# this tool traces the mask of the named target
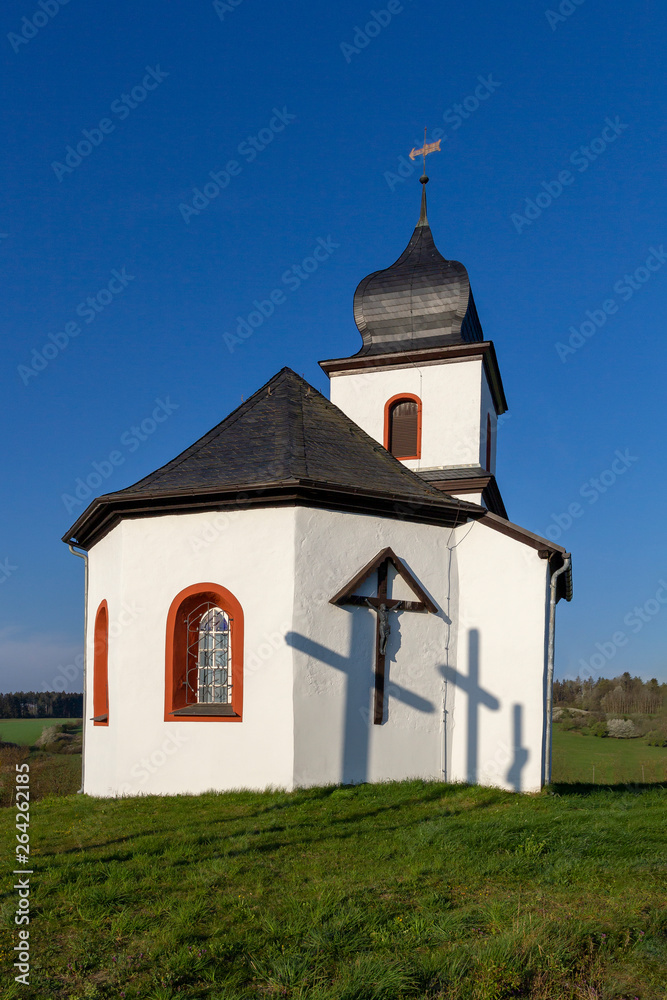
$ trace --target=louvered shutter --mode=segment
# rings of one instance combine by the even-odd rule
[[[418,443],[418,404],[412,400],[397,401],[391,408],[389,419],[389,451],[397,458],[413,457],[417,455]]]

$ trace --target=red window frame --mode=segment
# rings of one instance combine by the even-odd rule
[[[394,455],[398,460],[417,459],[421,459],[422,416],[422,403],[420,398],[414,394],[403,392],[393,396],[386,402],[384,416],[384,446],[387,451],[390,451],[390,445],[391,429],[390,425],[391,411],[394,405],[401,402],[414,401],[417,405],[417,444],[416,453],[412,455]]]
[[[94,722],[94,726],[109,726],[108,669],[109,618],[107,601],[103,600],[100,604],[96,613],[94,629],[93,687],[93,719],[95,720],[106,715],[106,719]]]
[[[174,722],[190,721],[205,722],[242,722],[243,700],[243,675],[244,619],[243,610],[239,602],[229,590],[215,583],[201,583],[185,588],[172,601],[167,618],[165,669],[165,721]],[[234,715],[172,714],[178,710],[187,707],[186,675],[188,650],[187,617],[199,604],[208,600],[225,611],[230,619],[230,631],[232,686],[232,698],[231,705]]]

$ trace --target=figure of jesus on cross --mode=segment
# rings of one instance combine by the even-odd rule
[[[379,726],[384,720],[385,661],[387,644],[391,631],[390,612],[407,611],[437,613],[437,608],[412,575],[390,549],[386,548],[358,573],[350,583],[331,599],[331,603],[340,606],[346,605],[367,606],[376,613],[375,674],[374,723]],[[399,575],[419,599],[418,601],[388,598],[388,570],[391,563]],[[370,597],[353,593],[373,572],[377,572],[377,593]]]

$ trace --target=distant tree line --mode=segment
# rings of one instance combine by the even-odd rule
[[[8,719],[23,718],[81,718],[83,714],[83,693],[47,692],[37,692],[31,691],[0,694],[0,718]]]
[[[645,682],[639,677],[632,677],[628,671],[613,679],[599,678],[597,680],[576,678],[575,680],[554,681],[554,704],[563,707],[571,706],[589,711],[616,714],[658,714],[664,712],[667,707],[667,684],[659,684],[655,678]]]

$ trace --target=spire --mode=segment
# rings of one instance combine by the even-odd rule
[[[420,216],[408,245],[397,261],[388,268],[374,272],[361,281],[354,295],[354,318],[363,340],[360,355],[381,354],[416,348],[429,348],[458,343],[482,342],[483,335],[477,315],[466,269],[461,263],[443,258],[435,245],[427,215],[426,183],[430,180],[424,171],[420,179],[422,190]],[[433,151],[439,142],[430,146],[426,142],[421,150],[413,149],[410,155],[413,159]]]
[[[425,185],[430,181],[426,173],[426,156],[435,151],[440,151],[441,139],[429,145],[426,141],[428,128],[424,127],[424,143],[422,149],[417,149],[413,147],[409,155],[412,160],[421,155],[423,158],[423,172],[419,182],[423,185],[422,190],[421,211],[417,227],[421,227],[428,226],[426,199],[426,192]]]
[[[420,179],[422,186],[421,209],[419,220],[416,227],[429,226],[427,214],[426,185],[430,179],[424,173]]]

